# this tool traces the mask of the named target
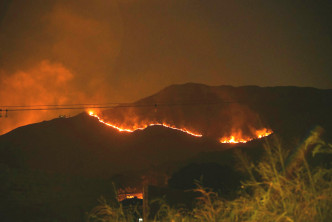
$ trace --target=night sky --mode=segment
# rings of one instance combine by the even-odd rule
[[[93,0],[1,0],[0,8],[0,105],[66,104],[75,103],[131,102],[151,94],[171,84],[194,82],[212,85],[248,85],[271,86],[287,85],[332,88],[332,1],[302,1],[298,0],[258,1],[240,0],[236,1],[208,0]]]

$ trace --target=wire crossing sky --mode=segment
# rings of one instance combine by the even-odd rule
[[[1,106],[4,107],[0,109],[0,113],[2,111],[10,112],[9,111],[32,111],[63,110],[74,110],[95,109],[99,109],[122,108],[128,108],[133,107],[137,108],[142,107],[150,107],[157,108],[165,106],[185,106],[212,105],[216,105],[234,103],[242,103],[238,101],[221,101],[219,102],[199,102],[177,103],[163,103],[143,104],[139,104],[117,103],[94,104],[79,104],[51,105],[42,105],[20,106]]]
[[[167,0],[163,1],[147,0],[38,0],[31,1],[18,0],[2,0],[0,6],[0,105],[21,105],[26,106],[38,104],[104,103],[108,101],[132,102],[150,95],[172,84],[179,84],[193,82],[211,85],[230,85],[237,86],[246,85],[273,86],[288,85],[322,88],[332,88],[332,1],[266,0],[262,1],[194,0]],[[27,118],[33,121],[38,121],[52,117],[46,114],[42,116]]]

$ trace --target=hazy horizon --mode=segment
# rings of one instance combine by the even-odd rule
[[[210,85],[231,85],[235,86],[250,85],[269,86],[290,85],[325,89],[332,88],[332,44],[331,40],[332,2],[265,1],[261,2],[233,1],[217,1],[187,0],[183,1],[121,0],[114,1],[102,0],[93,1],[83,0],[38,0],[31,2],[20,0],[5,0],[0,2],[0,102],[0,106],[25,105],[121,102],[132,102],[150,95],[172,84],[180,84],[194,82]],[[11,114],[10,118],[0,118],[2,127],[22,122],[32,122],[50,118],[55,115],[49,112],[27,113],[18,115]],[[58,114],[68,114],[66,111]]]

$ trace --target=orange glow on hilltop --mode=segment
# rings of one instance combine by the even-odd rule
[[[256,133],[257,138],[261,138],[271,135],[273,132],[274,131],[264,128],[260,130],[255,131],[257,132]]]
[[[183,132],[196,137],[202,137],[202,134],[195,133],[184,128],[178,128],[172,125],[165,123],[161,123],[155,122],[143,124],[140,126],[134,126],[131,128],[125,128],[105,121],[92,111],[88,111],[89,115],[94,117],[98,119],[99,121],[100,122],[117,130],[121,132],[133,132],[137,130],[143,130],[150,126],[161,126],[169,128]]]
[[[131,127],[124,127],[110,123],[105,121],[100,117],[92,111],[89,111],[88,114],[93,117],[97,118],[100,122],[117,130],[120,132],[126,132],[130,133],[135,131],[138,130],[143,130],[150,126],[161,126],[180,131],[196,137],[202,137],[202,134],[195,133],[185,128],[178,128],[172,125],[165,123],[152,122],[148,123],[138,124]],[[229,136],[226,136],[219,139],[220,144],[221,143],[246,143],[252,140],[257,139],[259,139],[268,136],[274,132],[270,129],[264,128],[257,130],[252,129],[252,130],[254,136],[247,136],[243,135],[241,130],[234,132]]]
[[[119,194],[117,198],[118,198],[118,201],[122,201],[126,199],[131,199],[135,198],[135,197],[139,199],[143,199],[143,193],[126,193],[124,194]]]
[[[259,139],[270,135],[274,132],[273,131],[266,128],[262,128],[264,129],[256,130],[255,129],[254,135],[255,133],[255,137],[251,137],[245,136],[242,135],[241,131],[237,132],[232,134],[234,135],[226,137],[222,137],[220,140],[221,143],[246,143],[250,141],[255,139]]]
[[[245,143],[249,141],[247,140],[245,140],[241,138],[235,138],[235,136],[232,136],[228,137],[224,137],[220,139],[220,142],[223,143]]]
[[[139,199],[143,199],[143,193],[138,189],[134,187],[125,187],[127,188],[122,188],[118,189],[117,193],[117,197],[118,201],[122,201],[128,199],[138,198]]]

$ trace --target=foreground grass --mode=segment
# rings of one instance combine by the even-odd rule
[[[239,160],[242,164],[242,169],[245,169],[248,174],[250,179],[242,183],[242,188],[239,192],[238,198],[230,201],[222,198],[216,193],[197,184],[195,191],[200,193],[201,195],[197,202],[195,209],[191,211],[187,211],[183,209],[172,209],[166,204],[161,205],[158,213],[153,221],[177,221],[181,222],[192,221],[285,221],[332,221],[332,169],[319,167],[311,168],[308,163],[305,157],[310,148],[310,155],[325,152],[331,152],[332,149],[331,144],[327,144],[319,139],[319,133],[316,129],[291,155],[285,152],[277,141],[272,142],[267,139],[264,146],[266,155],[261,162],[255,165],[249,161],[247,157],[242,153],[238,153]],[[135,215],[138,212],[133,209],[125,211],[121,206],[113,206],[109,204],[104,200],[101,204],[93,209],[89,215],[88,221],[135,221]]]

